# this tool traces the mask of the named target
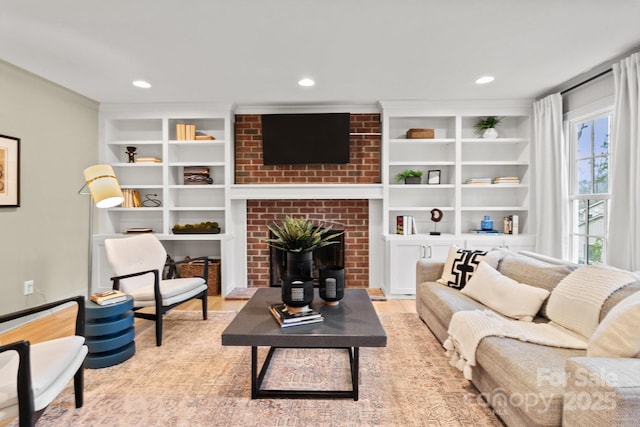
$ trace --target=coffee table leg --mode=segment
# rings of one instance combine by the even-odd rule
[[[353,347],[352,368],[352,379],[353,397],[354,401],[358,401],[359,397],[359,347]]]
[[[257,361],[257,351],[259,350],[254,345],[251,349],[251,398],[255,400],[258,396],[257,392],[259,387],[258,388]]]

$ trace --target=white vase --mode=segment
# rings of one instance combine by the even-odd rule
[[[489,128],[485,130],[482,135],[483,138],[496,138],[498,137],[498,133],[496,129],[494,128]]]

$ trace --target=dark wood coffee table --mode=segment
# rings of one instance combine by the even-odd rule
[[[222,345],[233,346],[250,346],[252,351],[251,370],[252,399],[261,398],[352,398],[358,401],[359,367],[359,347],[385,347],[387,340],[386,333],[365,289],[346,289],[344,298],[338,306],[326,306],[316,293],[312,307],[323,315],[325,321],[307,325],[281,328],[268,310],[269,305],[281,302],[280,288],[260,288],[235,317],[222,334]],[[351,369],[352,390],[266,390],[261,388],[263,380],[274,352],[278,348],[327,348],[346,349],[349,353]],[[258,349],[262,346],[271,347],[258,374]]]

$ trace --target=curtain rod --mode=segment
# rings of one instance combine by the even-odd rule
[[[572,86],[571,87],[560,92],[561,95],[565,95],[564,94],[580,87],[592,81],[609,73],[613,71],[613,68],[609,68],[583,81]]]

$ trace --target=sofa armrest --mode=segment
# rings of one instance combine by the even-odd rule
[[[565,369],[565,379],[566,383],[563,407],[563,426],[603,425],[612,426],[629,426],[636,425],[640,411],[640,358],[611,358],[577,357],[566,360]]]
[[[419,259],[416,265],[416,285],[425,282],[433,282],[442,277],[444,266],[444,261],[435,261],[427,259]]]

